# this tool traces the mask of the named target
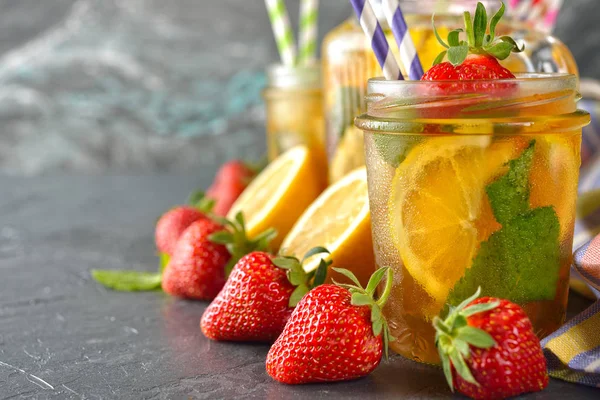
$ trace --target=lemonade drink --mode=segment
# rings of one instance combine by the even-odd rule
[[[268,71],[268,86],[264,92],[264,96],[266,107],[266,127],[268,158],[272,161],[288,150],[299,145],[305,146],[309,148],[320,176],[322,190],[327,186],[327,161],[325,149],[325,129],[320,66],[289,67],[277,65],[271,67]]]
[[[336,181],[352,170],[364,164],[362,134],[354,128],[353,119],[367,110],[364,98],[367,92],[366,82],[370,78],[383,75],[371,47],[371,43],[366,38],[357,20],[353,16],[326,35],[322,49],[324,88],[325,114],[330,181]],[[463,12],[473,10],[477,0],[399,0],[423,67],[427,71],[439,53],[444,50],[436,39],[432,29],[431,16],[435,12],[436,26],[440,35],[445,38],[450,30],[463,27]],[[506,18],[497,27],[498,35],[511,35],[525,44],[525,52],[518,54],[502,63],[513,72],[560,72],[577,74],[577,67],[572,55],[566,46],[558,40],[525,26],[522,22]],[[375,0],[373,5],[386,32],[387,41],[391,44],[396,43],[381,13],[380,0]],[[497,10],[500,6],[500,0],[489,0],[482,2],[491,10]],[[391,45],[398,60],[397,46]]]
[[[520,75],[516,80],[439,82],[369,80],[368,113],[357,118],[356,124],[365,134],[365,149],[374,246],[377,266],[391,266],[395,272],[392,294],[384,312],[395,340],[390,346],[398,353],[421,362],[434,363],[439,362],[431,320],[474,293],[481,285],[482,295],[509,299],[522,305],[540,338],[554,331],[564,322],[568,290],[580,156],[581,128],[589,122],[589,115],[576,109],[577,79],[574,75],[546,74],[542,75]]]

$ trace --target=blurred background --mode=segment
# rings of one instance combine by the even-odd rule
[[[279,60],[263,0],[0,0],[0,173],[20,175],[53,174],[157,173],[188,172],[235,157],[257,160],[265,154],[264,113],[261,92],[265,84],[264,66]],[[581,76],[600,79],[600,2],[596,0],[567,0],[559,17],[555,34],[566,43],[578,60]],[[322,0],[319,24],[320,37],[352,14],[348,0]],[[299,0],[287,1],[293,25],[297,20]]]

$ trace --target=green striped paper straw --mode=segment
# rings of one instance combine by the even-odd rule
[[[274,35],[283,64],[289,66],[294,66],[296,62],[296,49],[294,41],[294,37],[286,7],[283,0],[265,0],[265,2],[271,23]]]
[[[299,27],[300,31],[299,40],[299,65],[308,65],[314,63],[316,60],[317,44],[317,38],[318,28],[317,28],[319,0],[302,0],[300,8],[300,23]]]

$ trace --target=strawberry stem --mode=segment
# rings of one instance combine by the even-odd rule
[[[309,258],[321,254],[330,254],[329,250],[323,247],[316,247],[309,250],[304,256],[301,261],[297,258],[293,256],[280,256],[273,259],[273,263],[278,267],[286,270],[286,274],[289,281],[295,288],[291,295],[288,303],[289,307],[295,307],[305,294],[314,288],[324,283],[327,273],[328,267],[332,264],[331,260],[321,259],[317,268],[309,273],[305,272],[303,264]]]
[[[523,51],[524,47],[519,46],[514,39],[508,36],[503,36],[497,39],[496,36],[496,29],[497,25],[502,18],[505,12],[505,6],[502,2],[500,8],[490,20],[484,5],[480,2],[478,2],[474,18],[471,17],[471,13],[467,11],[463,13],[465,27],[464,32],[467,40],[460,40],[459,36],[464,30],[459,29],[451,31],[448,36],[448,43],[444,42],[439,35],[435,27],[434,19],[432,18],[433,30],[436,37],[443,47],[447,49],[438,55],[434,62],[434,66],[442,62],[445,56],[452,65],[457,66],[463,63],[469,54],[476,54],[493,57],[500,60],[504,60],[512,53],[518,53]],[[488,19],[490,23],[488,27]]]
[[[392,270],[389,268],[387,269],[386,284],[384,290],[379,299],[376,303],[382,308],[386,304],[389,297],[390,296],[393,283],[393,274]]]
[[[478,288],[477,292],[472,296],[465,300],[455,308],[451,308],[445,321],[438,317],[434,317],[433,324],[436,331],[435,340],[447,381],[452,391],[454,391],[452,375],[452,366],[463,379],[475,385],[479,386],[468,367],[465,360],[470,357],[470,346],[485,349],[493,347],[497,344],[489,333],[481,329],[469,326],[467,319],[468,317],[478,313],[489,311],[499,306],[500,302],[496,301],[469,306],[469,304],[480,296],[482,288]]]
[[[206,214],[211,213],[214,207],[216,202],[214,199],[206,197],[205,192],[201,191],[202,190],[198,190],[191,193],[188,197],[187,203],[202,212]]]
[[[393,283],[393,273],[390,267],[381,267],[370,278],[366,288],[363,288],[354,274],[349,270],[338,268],[333,268],[333,270],[350,279],[355,285],[343,284],[334,281],[335,284],[348,290],[351,294],[351,304],[357,306],[368,306],[371,310],[371,318],[373,333],[376,337],[383,333],[383,345],[385,357],[388,360],[389,352],[389,342],[396,340],[390,335],[388,323],[382,314],[382,310],[386,303],[389,297]],[[380,297],[375,301],[375,292],[385,275],[386,279],[386,284]]]
[[[250,253],[256,251],[267,251],[271,240],[277,235],[277,231],[273,229],[268,229],[252,239],[247,236],[243,214],[240,212],[235,215],[234,222],[223,217],[216,216],[212,216],[213,220],[225,227],[225,230],[213,234],[209,236],[209,240],[217,244],[225,245],[231,256],[229,263],[225,267],[225,273],[227,277],[235,265],[241,258]]]

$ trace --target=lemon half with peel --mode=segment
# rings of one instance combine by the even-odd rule
[[[278,234],[271,244],[274,249],[278,249],[283,239],[303,212],[319,195],[322,189],[321,179],[312,154],[306,146],[297,146],[284,153],[274,160],[256,177],[235,202],[227,215],[232,220],[239,211],[245,216],[247,234],[251,239],[269,228],[275,228]]]
[[[441,310],[451,289],[470,266],[480,243],[501,227],[494,218],[485,190],[486,185],[507,171],[506,163],[519,155],[527,145],[527,140],[492,141],[491,136],[469,136],[464,138],[446,137],[433,138],[413,148],[405,160],[397,169],[393,179],[391,195],[389,199],[389,221],[392,232],[392,239],[401,256],[404,266],[413,279],[431,298],[416,305],[424,315],[434,316]]]
[[[375,269],[371,230],[366,173],[366,169],[363,167],[350,173],[324,191],[304,213],[284,240],[281,247],[283,253],[287,255],[294,255],[300,258],[309,250],[318,246],[326,247],[331,253],[330,258],[333,262],[333,266],[351,270],[364,286]],[[322,256],[312,256],[304,263],[304,267],[307,272],[316,269]],[[344,282],[341,276],[337,278],[331,269],[328,273],[328,279],[334,278]]]

